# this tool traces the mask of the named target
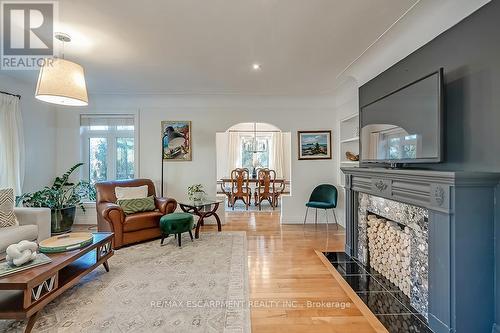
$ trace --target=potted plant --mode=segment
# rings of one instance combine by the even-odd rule
[[[189,200],[196,201],[201,201],[206,193],[202,184],[195,184],[188,187],[188,196]]]
[[[26,207],[46,207],[51,209],[51,230],[52,234],[62,234],[70,231],[75,219],[76,207],[79,206],[85,213],[85,208],[83,204],[83,199],[95,200],[95,189],[91,184],[85,181],[81,181],[73,184],[69,179],[72,173],[83,165],[83,163],[78,163],[72,167],[60,177],[56,177],[51,187],[46,187],[38,191],[23,194],[16,199],[17,205],[22,205]]]

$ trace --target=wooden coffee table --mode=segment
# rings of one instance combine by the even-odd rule
[[[47,254],[53,262],[0,278],[0,319],[11,319],[22,320],[28,318],[28,322],[25,332],[31,332],[39,313],[47,304],[77,283],[84,276],[102,264],[106,271],[110,271],[107,260],[113,255],[112,243],[113,233],[103,232],[94,234],[93,242],[83,248],[66,252],[51,254]]]

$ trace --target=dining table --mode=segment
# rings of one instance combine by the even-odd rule
[[[232,181],[230,177],[224,177],[217,180],[217,184],[220,188],[221,193],[225,195],[229,198],[231,197],[231,193],[229,189],[231,188],[231,181]],[[290,185],[290,180],[282,178],[278,178],[274,180],[276,188],[275,188],[278,197],[287,192],[287,186]],[[257,187],[259,179],[255,178],[249,178],[248,182],[250,186]]]

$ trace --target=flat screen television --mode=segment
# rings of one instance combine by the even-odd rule
[[[441,69],[398,89],[360,108],[360,160],[362,164],[375,163],[397,165],[419,163],[437,163],[442,161],[443,157],[442,151],[443,141],[443,70]]]

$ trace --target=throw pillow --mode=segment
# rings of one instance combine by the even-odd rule
[[[156,209],[154,196],[149,196],[151,197],[132,199],[121,199],[116,202],[123,210],[126,215],[140,212],[153,211]]]
[[[142,186],[134,187],[117,187],[115,188],[115,192],[117,200],[126,199],[131,199],[146,198],[148,195],[148,188],[147,184]]]
[[[8,227],[18,225],[18,223],[14,213],[14,194],[13,189],[0,189],[0,228],[4,227]]]

